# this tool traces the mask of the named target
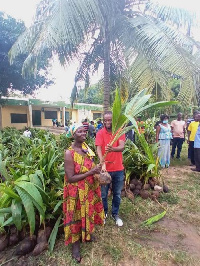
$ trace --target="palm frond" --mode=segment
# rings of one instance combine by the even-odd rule
[[[24,63],[23,68],[23,73],[25,74],[31,71],[37,71],[38,60],[42,60],[46,51],[51,51],[52,53],[58,53],[61,61],[67,62],[71,56],[77,52],[80,44],[83,43],[88,32],[92,30],[97,24],[103,23],[104,19],[99,5],[98,0],[91,1],[73,0],[64,1],[56,0],[50,0],[48,1],[42,1],[38,7],[38,15],[35,19],[34,24],[21,35],[15,44],[14,44],[9,53],[11,63],[19,54],[28,52],[29,54]],[[103,4],[107,1],[102,0]]]

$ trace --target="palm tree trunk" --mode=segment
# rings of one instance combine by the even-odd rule
[[[105,34],[104,51],[104,111],[106,111],[110,109],[110,38],[108,29],[108,25],[106,25]]]

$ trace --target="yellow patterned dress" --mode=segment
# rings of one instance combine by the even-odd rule
[[[102,202],[101,197],[101,191],[99,181],[92,176],[89,176],[82,180],[74,183],[68,183],[66,174],[65,176],[63,209],[64,215],[64,221],[65,243],[67,245],[75,242],[79,240],[83,242],[91,240],[91,235],[94,231],[94,224],[103,225],[104,217],[104,211]],[[71,147],[69,149],[71,153],[74,163],[75,174],[81,174],[87,172],[95,166],[95,165],[92,159],[87,153],[83,156],[78,153]]]

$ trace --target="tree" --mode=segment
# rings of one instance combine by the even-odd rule
[[[7,94],[7,89],[11,87],[18,90],[23,91],[23,93],[28,94],[37,89],[41,86],[49,86],[52,82],[46,76],[48,71],[44,70],[45,75],[41,75],[38,70],[35,77],[30,76],[24,79],[21,72],[22,71],[22,67],[27,55],[22,54],[17,57],[14,64],[10,65],[8,57],[8,53],[12,46],[15,42],[19,36],[21,34],[27,29],[22,21],[18,21],[10,16],[9,16],[2,12],[0,12],[0,33],[1,31],[0,40],[0,97]],[[40,65],[41,67],[41,62]]]
[[[79,103],[96,104],[103,104],[103,92],[101,84],[98,83],[98,84],[93,85],[88,88],[87,91],[83,89],[82,89],[79,91],[77,100]]]
[[[131,88],[130,98],[139,90],[146,87],[151,92],[157,82],[165,91],[168,78],[174,75],[179,76],[182,81],[182,85],[179,94],[179,101],[190,101],[196,97],[196,89],[195,82],[197,74],[199,70],[199,57],[195,57],[193,53],[195,47],[198,51],[199,45],[190,36],[191,29],[194,24],[195,16],[191,12],[181,9],[164,6],[147,0],[63,0],[43,0],[38,6],[36,13],[35,22],[28,30],[21,35],[10,51],[10,55],[11,63],[23,50],[29,54],[24,63],[23,67],[23,71],[25,75],[34,70],[32,66],[37,66],[37,62],[41,60],[43,53],[47,50],[53,53],[57,53],[60,61],[63,65],[70,62],[75,56],[78,57],[81,63],[75,79],[75,85],[78,80],[83,79],[88,79],[88,75],[97,70],[102,63],[104,66],[104,110],[109,109],[111,66],[114,65],[115,73],[120,83],[121,78],[125,69],[129,69],[129,75],[128,82]],[[72,92],[72,99],[77,98],[77,87],[75,86]]]

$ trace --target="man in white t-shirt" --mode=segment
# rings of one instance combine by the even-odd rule
[[[26,127],[24,133],[23,131],[23,136],[30,138],[31,138],[31,134],[30,130]]]
[[[172,135],[173,136],[172,145],[171,157],[174,158],[175,152],[177,147],[177,154],[176,158],[180,158],[180,154],[182,149],[183,142],[185,141],[185,137],[186,125],[185,121],[182,120],[182,113],[178,113],[177,118],[177,120],[173,120],[171,123]]]

